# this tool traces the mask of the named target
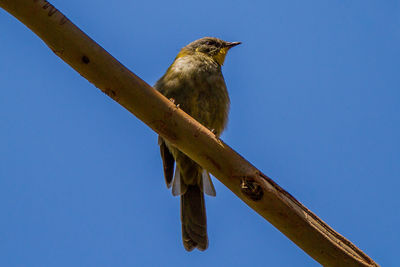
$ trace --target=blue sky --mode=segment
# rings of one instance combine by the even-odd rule
[[[197,1],[57,1],[50,1],[89,35],[126,66],[150,84],[154,84],[167,68],[181,47],[202,36],[215,36],[230,41],[241,41],[243,45],[233,48],[227,58],[223,71],[231,97],[230,123],[222,139],[292,194],[336,230],[352,241],[382,266],[395,266],[398,250],[400,216],[399,212],[400,134],[399,118],[400,112],[400,3],[396,1]],[[148,127],[102,93],[53,54],[42,41],[4,10],[0,10],[0,212],[0,266],[319,266],[310,257],[243,203],[214,178],[218,197],[207,199],[210,246],[206,252],[186,253],[181,243],[179,201],[165,187],[156,135]]]

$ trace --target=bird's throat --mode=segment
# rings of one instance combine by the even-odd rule
[[[214,60],[218,62],[218,64],[222,66],[224,63],[225,58],[228,50],[230,48],[226,47],[221,49],[220,50],[218,54],[217,52],[217,54],[213,56]]]

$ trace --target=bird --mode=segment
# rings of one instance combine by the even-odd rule
[[[181,109],[214,133],[216,137],[220,136],[227,124],[230,104],[230,99],[221,69],[228,51],[242,42],[229,42],[213,37],[205,37],[194,41],[183,47],[165,73],[155,84],[154,88],[175,103]],[[171,189],[173,196],[180,196],[181,202],[181,217],[183,246],[188,252],[196,248],[201,251],[208,249],[208,242],[207,225],[204,193],[211,196],[216,196],[215,189],[208,172],[166,140],[159,136],[158,140],[166,185]]]

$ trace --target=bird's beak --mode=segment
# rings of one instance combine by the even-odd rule
[[[242,43],[240,42],[227,42],[226,45],[227,48],[229,49]]]

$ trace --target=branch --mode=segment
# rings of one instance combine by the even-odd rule
[[[171,102],[126,68],[78,28],[51,4],[43,0],[0,0],[0,6],[22,22],[43,40],[53,52],[94,85],[141,120],[161,136],[166,139],[210,172],[249,206],[266,219],[313,258],[325,266],[378,266],[375,262],[353,244],[331,228],[292,196],[219,139],[212,133],[177,107]]]

